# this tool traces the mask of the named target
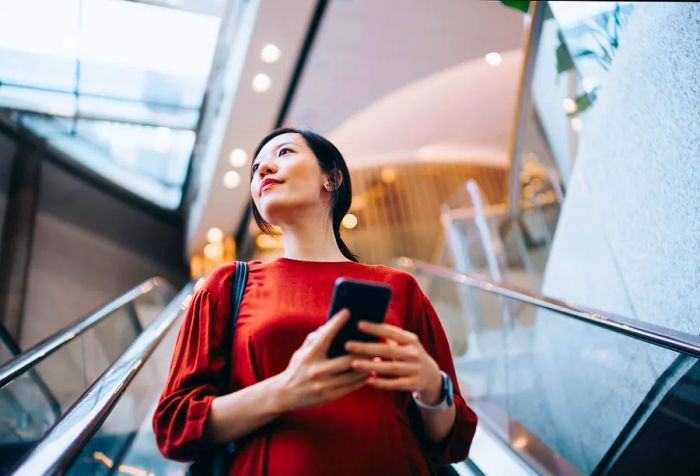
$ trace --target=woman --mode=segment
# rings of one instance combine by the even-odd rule
[[[159,447],[167,458],[193,461],[217,443],[237,441],[229,474],[262,475],[342,475],[431,474],[432,464],[465,460],[478,420],[460,396],[446,336],[432,307],[411,275],[383,266],[361,265],[340,238],[340,223],[351,204],[351,182],[345,161],[332,143],[312,131],[284,128],[271,132],[257,147],[252,164],[250,185],[255,221],[268,233],[273,224],[282,228],[285,248],[284,257],[265,263],[252,261],[235,331],[231,375],[222,375],[225,359],[222,353],[225,325],[230,319],[230,295],[233,265],[220,266],[193,296],[179,335],[167,383],[152,421]],[[381,338],[379,343],[347,343],[348,355],[330,359],[325,356],[330,342],[349,317],[345,309],[324,323],[335,281],[339,276],[388,283],[394,291],[384,324],[361,323],[360,330]],[[223,378],[232,392],[218,396],[216,389]]]

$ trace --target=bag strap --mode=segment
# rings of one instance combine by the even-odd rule
[[[239,261],[236,261],[236,266],[233,284],[232,285],[232,297],[231,301],[232,305],[232,319],[231,326],[233,330],[230,337],[233,337],[235,333],[235,327],[238,318],[238,314],[245,289],[247,283],[248,273],[248,263]],[[230,343],[232,347],[232,338]]]
[[[230,376],[232,367],[233,345],[235,335],[235,331],[240,307],[244,292],[246,287],[249,269],[248,263],[240,261],[235,261],[235,270],[231,290],[231,317],[226,338],[226,344],[224,349],[225,361],[226,362],[224,375],[227,377]],[[228,391],[228,382],[223,382],[224,391]]]

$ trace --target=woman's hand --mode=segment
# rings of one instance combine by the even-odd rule
[[[367,383],[373,387],[380,389],[417,392],[421,401],[427,404],[438,404],[441,396],[441,379],[440,368],[432,357],[427,353],[416,335],[398,327],[387,324],[377,324],[365,321],[361,321],[358,325],[359,329],[368,334],[383,338],[385,342],[376,343],[348,342],[345,347],[354,357],[350,366],[357,371],[372,373]]]
[[[278,381],[280,404],[282,410],[287,411],[316,406],[341,397],[365,385],[369,375],[369,371],[355,370],[351,367],[351,362],[358,359],[350,355],[343,356],[331,359],[327,359],[327,351],[334,337],[351,316],[348,310],[342,310],[331,318],[327,323],[308,335],[301,347],[294,353],[285,371],[275,377]]]

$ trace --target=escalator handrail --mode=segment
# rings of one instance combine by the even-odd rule
[[[594,310],[572,303],[552,298],[502,282],[492,282],[479,275],[459,273],[453,270],[405,257],[401,257],[396,260],[397,267],[415,270],[443,278],[458,284],[463,285],[556,312],[561,315],[581,321],[680,353],[696,358],[700,358],[700,337],[679,331],[610,313]]]
[[[0,389],[6,385],[19,375],[28,370],[59,349],[110,315],[115,311],[157,288],[161,288],[169,291],[173,290],[172,285],[162,277],[152,277],[116,298],[100,308],[33,346],[0,366]]]
[[[168,331],[177,320],[182,310],[186,306],[195,284],[191,282],[182,288],[150,325],[145,329],[127,349],[85,392],[64,414],[12,471],[12,475],[64,474],[75,459],[98,431],[101,425],[114,408],[130,383],[140,370]]]

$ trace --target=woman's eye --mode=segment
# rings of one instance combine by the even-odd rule
[[[283,152],[286,151],[288,152],[291,151],[291,150],[285,147],[283,148],[281,148],[279,152],[279,155],[283,155]]]
[[[255,164],[253,164],[252,169],[253,172],[256,172],[258,170],[259,166],[259,164],[257,163]]]

